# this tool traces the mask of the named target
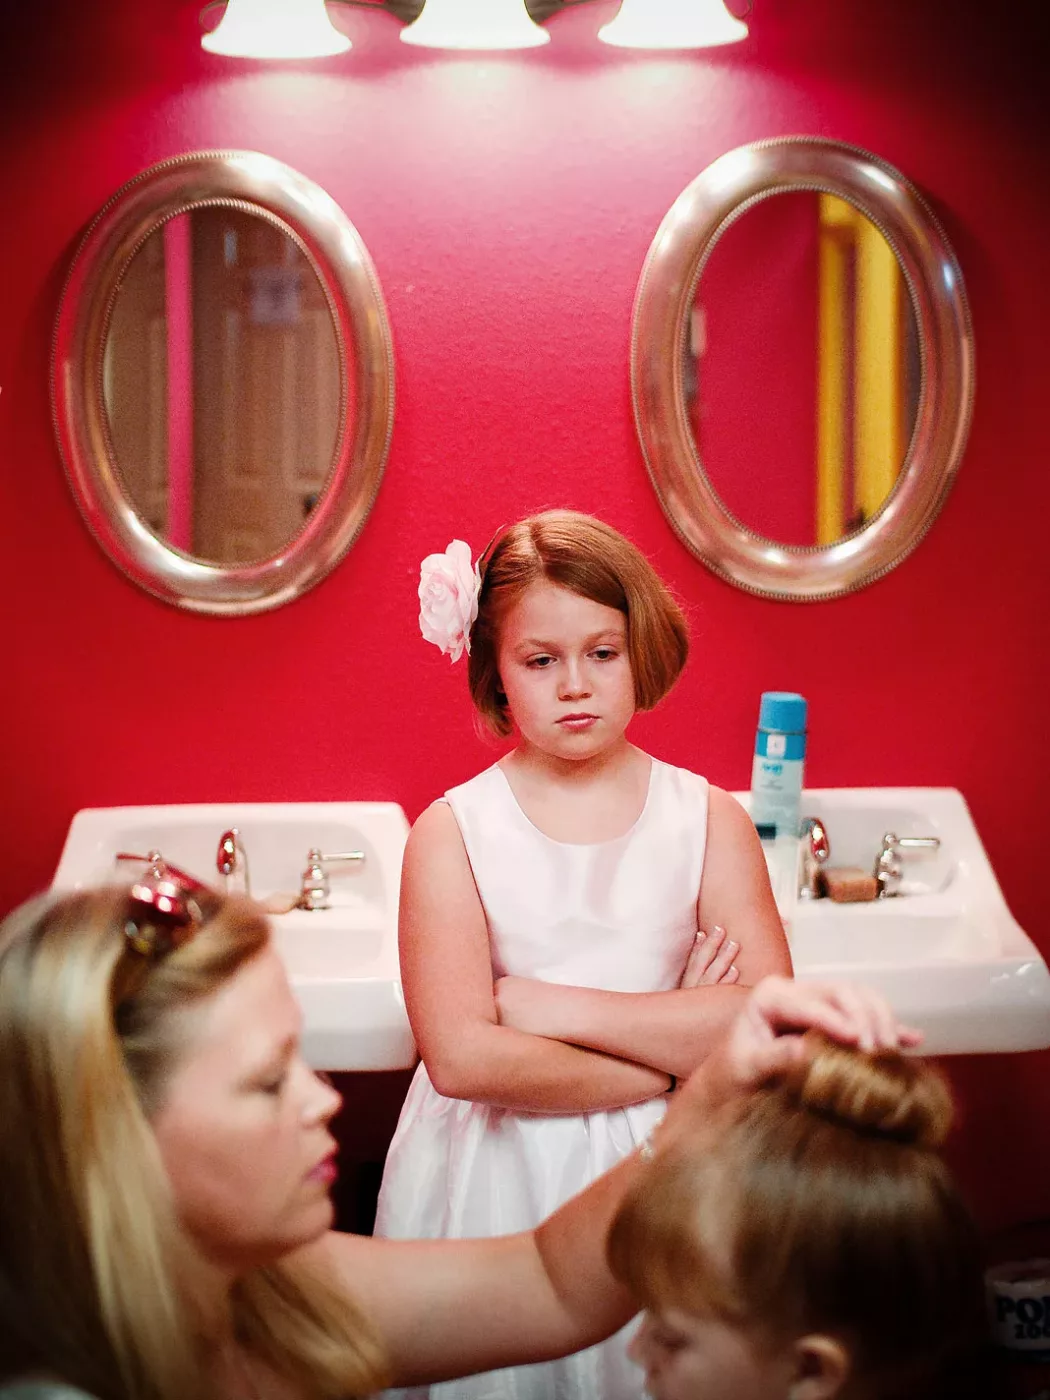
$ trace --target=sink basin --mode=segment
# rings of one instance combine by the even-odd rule
[[[789,929],[792,953],[797,965],[806,967],[841,968],[860,962],[871,968],[909,968],[940,964],[961,964],[996,956],[996,943],[987,926],[981,927],[967,919],[959,920],[951,910],[913,913],[893,908],[887,900],[849,907],[822,900],[810,906],[797,908]]]
[[[901,895],[866,903],[837,903],[828,899],[798,900],[795,867],[797,852],[791,843],[774,850],[770,869],[799,979],[847,978],[876,987],[886,995],[901,1018],[923,1029],[925,1053],[940,1054],[1014,1051],[1050,1048],[1050,974],[1036,947],[1010,914],[962,795],[954,789],[811,789],[803,793],[802,815],[819,817],[828,830],[831,849],[829,865],[872,869],[884,834],[941,838],[938,850],[906,853]],[[748,794],[736,794],[746,807]]]
[[[409,826],[401,808],[394,803],[202,804],[86,809],[74,816],[53,882],[53,889],[70,889],[129,882],[142,867],[114,860],[117,853],[159,850],[166,859],[219,889],[224,886],[215,864],[219,837],[228,827],[237,826],[247,855],[253,897],[261,900],[273,893],[297,894],[309,849],[325,852],[363,851],[362,863],[330,865],[330,908],[269,916],[274,939],[304,1013],[303,1053],[314,1068],[332,1070],[381,1070],[410,1068],[415,1062],[415,1048],[401,994],[397,942],[397,913],[401,860]]]

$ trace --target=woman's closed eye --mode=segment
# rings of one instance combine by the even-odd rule
[[[280,1097],[287,1085],[290,1077],[293,1060],[291,1052],[286,1052],[278,1059],[272,1060],[264,1066],[250,1083],[250,1089],[274,1097]]]

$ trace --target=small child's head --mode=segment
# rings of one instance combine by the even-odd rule
[[[484,722],[498,737],[509,735],[512,725],[499,674],[498,654],[501,623],[534,584],[549,582],[622,614],[626,621],[627,651],[634,683],[636,709],[651,710],[676,682],[688,654],[688,633],[681,610],[642,553],[616,530],[595,518],[578,512],[550,511],[525,519],[502,534],[484,563],[477,618],[470,632],[469,683],[473,700]]]
[[[649,1393],[657,1400],[948,1400],[972,1383],[986,1328],[977,1232],[936,1149],[951,1122],[951,1101],[940,1077],[921,1061],[890,1052],[868,1055],[819,1041],[807,1065],[667,1143],[620,1209],[609,1236],[610,1265],[647,1311],[633,1353],[647,1371]]]

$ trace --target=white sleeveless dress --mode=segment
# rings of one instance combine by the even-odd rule
[[[653,760],[646,803],[637,822],[623,837],[595,844],[563,844],[544,835],[526,818],[498,764],[445,795],[459,826],[488,923],[494,980],[503,974],[622,992],[663,991],[677,987],[697,931],[696,907],[706,846],[708,786],[704,777]],[[377,1209],[376,1234],[394,1238],[483,1237],[528,1230],[631,1151],[665,1114],[665,1096],[622,1109],[577,1115],[527,1113],[444,1097],[434,1089],[422,1062],[413,1077],[388,1156]],[[476,1377],[397,1393],[415,1400],[641,1400],[644,1372],[625,1356],[632,1323],[612,1339],[563,1360],[485,1373]]]

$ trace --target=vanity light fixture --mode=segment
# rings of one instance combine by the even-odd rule
[[[551,37],[541,22],[562,11],[592,2],[588,0],[208,0],[200,15],[223,9],[221,21],[202,36],[202,47],[214,53],[264,59],[302,59],[338,54],[352,47],[349,39],[332,24],[327,5],[388,13],[404,23],[400,37],[406,44],[443,49],[472,51],[526,49],[547,44]],[[723,0],[622,0],[618,14],[598,30],[599,39],[613,46],[654,50],[696,49],[736,43],[748,36],[748,26],[729,12]]]
[[[623,0],[616,17],[597,32],[601,41],[614,46],[649,49],[683,49],[713,47],[734,43],[748,37],[748,26],[729,13],[722,0]]]
[[[214,30],[201,36],[203,49],[223,55],[265,59],[296,59],[328,56],[344,52],[351,47],[351,41],[333,26],[327,14],[324,0],[228,0],[223,18]]]
[[[400,39],[405,43],[436,48],[472,50],[505,50],[540,46],[549,42],[551,36],[530,17],[524,0],[427,0],[420,16],[401,31]]]

